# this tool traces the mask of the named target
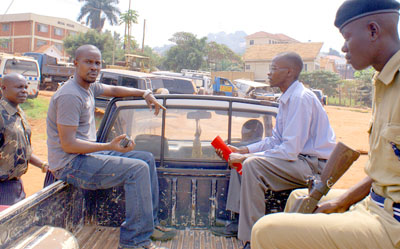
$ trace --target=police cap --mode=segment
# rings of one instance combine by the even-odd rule
[[[337,12],[334,24],[337,28],[342,29],[346,25],[351,22],[360,18],[370,15],[384,13],[397,13],[400,8],[400,3],[395,0],[346,0],[339,8]]]

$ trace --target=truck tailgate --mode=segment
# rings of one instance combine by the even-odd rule
[[[160,246],[164,246],[171,249],[238,249],[243,247],[242,242],[241,242],[235,238],[230,238],[220,237],[212,235],[210,231],[205,229],[192,229],[178,230],[178,234],[174,240],[163,242],[158,241],[153,243]],[[75,235],[77,238],[81,249],[118,249],[119,233],[119,227],[89,226],[83,226]]]

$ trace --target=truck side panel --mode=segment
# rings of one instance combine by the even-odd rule
[[[38,192],[26,199],[12,206],[0,213],[0,248],[6,248],[23,235],[27,231],[31,229],[35,226],[51,225],[65,228],[70,231],[73,232],[79,229],[83,226],[84,222],[85,209],[84,192],[59,181],[52,185]]]

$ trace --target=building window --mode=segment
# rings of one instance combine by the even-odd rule
[[[65,25],[66,24],[60,21],[56,22],[61,25]]]
[[[74,28],[74,25],[72,24],[65,24],[69,27]]]
[[[77,35],[77,32],[73,31],[69,31],[69,35],[73,36]]]
[[[250,45],[254,45],[254,40],[250,40]]]
[[[9,31],[10,29],[10,24],[8,23],[4,24],[2,24],[2,30],[5,31]]]
[[[46,32],[44,33],[48,32],[48,25],[40,24],[38,24],[38,31],[41,32]]]
[[[63,29],[59,28],[54,28],[54,34],[58,36],[63,36]]]
[[[37,40],[36,47],[38,48],[42,46],[47,44],[47,42],[43,40]]]
[[[249,70],[251,69],[250,65],[246,65],[246,68],[244,69]]]
[[[306,64],[304,64],[304,71],[307,72],[308,70],[308,65]]]
[[[0,39],[0,44],[1,48],[9,48],[9,41],[4,39]]]
[[[55,43],[54,46],[61,52],[63,49],[63,45],[58,43]]]

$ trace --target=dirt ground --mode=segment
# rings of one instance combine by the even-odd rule
[[[367,131],[371,113],[371,109],[364,109],[330,106],[326,106],[325,108],[328,114],[332,126],[337,136],[337,141],[343,142],[354,149],[360,150],[366,152],[368,151],[368,138]],[[28,120],[32,128],[32,144],[34,153],[42,159],[47,161],[46,127],[45,119],[41,120]],[[364,154],[357,160],[339,181],[335,184],[334,188],[348,188],[360,180],[365,177],[364,166],[367,161],[367,155]],[[33,166],[30,166],[28,172],[22,176],[27,196],[31,195],[42,188],[45,175],[37,168]],[[44,98],[50,98],[53,92],[40,91],[39,97]]]

